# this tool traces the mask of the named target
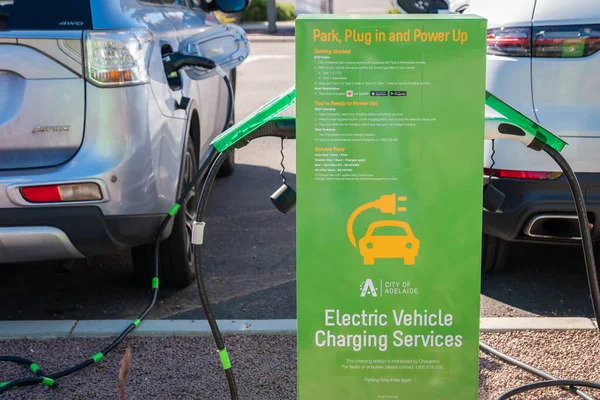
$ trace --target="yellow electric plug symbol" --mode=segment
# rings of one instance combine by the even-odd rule
[[[376,259],[388,258],[403,259],[405,265],[414,265],[415,259],[418,254],[420,246],[420,241],[415,237],[409,224],[405,222],[396,220],[383,220],[371,223],[364,237],[359,241],[358,246],[365,265],[373,265]],[[398,197],[394,194],[390,195],[383,195],[378,200],[364,204],[357,208],[351,215],[347,223],[347,235],[353,247],[357,247],[356,239],[353,233],[353,224],[358,215],[367,210],[373,208],[377,208],[383,213],[395,215],[398,212],[403,212],[407,210],[405,207],[398,207],[396,202],[403,202],[408,199],[405,197]],[[386,227],[392,227],[398,229],[398,234],[392,235],[376,235],[376,229]]]

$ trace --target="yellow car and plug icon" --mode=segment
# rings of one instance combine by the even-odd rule
[[[415,236],[409,224],[406,222],[398,220],[382,220],[371,223],[364,237],[358,241],[358,245],[359,251],[364,261],[364,265],[374,265],[376,259],[403,259],[405,265],[414,265],[420,248],[420,241]],[[352,245],[356,248],[357,244],[353,231],[354,222],[361,213],[367,210],[374,208],[379,209],[383,213],[395,215],[398,212],[406,212],[406,207],[397,207],[397,202],[402,202],[407,200],[407,198],[393,194],[382,196],[377,200],[362,205],[355,210],[348,219],[347,226],[347,235]],[[385,231],[393,230],[395,234],[387,234],[383,235],[377,234],[377,230],[382,230],[382,228],[393,228]]]

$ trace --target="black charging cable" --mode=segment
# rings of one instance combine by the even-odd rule
[[[232,400],[237,400],[238,396],[237,389],[228,352],[216,319],[213,314],[204,281],[203,276],[201,256],[201,245],[194,244],[196,282],[202,306],[218,350],[227,379]],[[227,158],[231,150],[219,153],[215,162],[210,169],[203,186],[196,213],[196,222],[203,221],[207,203],[213,185],[220,168]]]
[[[529,391],[558,386],[582,386],[596,389],[600,389],[600,383],[576,380],[551,380],[549,381],[543,381],[527,384],[511,390],[499,396],[496,400],[504,400],[508,399],[513,396],[524,393]]]
[[[593,244],[589,227],[589,222],[583,193],[576,175],[562,154],[548,145],[544,145],[542,149],[557,163],[565,175],[571,190],[574,199],[580,227],[582,242],[590,292],[595,319],[598,327],[600,328],[600,283],[598,279],[598,272],[596,266]],[[479,347],[482,351],[529,372],[541,377],[546,380],[524,385],[502,394],[495,400],[504,400],[521,393],[548,387],[560,387],[586,400],[599,400],[581,391],[577,386],[600,389],[600,383],[586,381],[558,379],[545,372],[517,360],[495,349],[480,341]]]
[[[75,373],[85,368],[100,362],[124,340],[144,320],[155,304],[158,295],[159,285],[159,274],[160,242],[162,241],[164,232],[171,220],[179,210],[180,206],[200,179],[206,174],[206,170],[200,168],[176,202],[169,213],[163,220],[156,236],[153,269],[152,289],[150,302],[136,320],[132,321],[126,329],[103,350],[75,366],[53,374],[46,375],[38,364],[24,358],[7,356],[0,356],[0,362],[10,362],[26,366],[33,372],[35,376],[0,383],[0,395],[14,388],[30,386],[41,384],[52,388],[57,385],[56,380]],[[188,65],[199,66],[207,69],[218,68],[211,60],[196,56],[184,58],[176,57],[172,60],[178,70],[187,64]],[[228,97],[227,117],[223,131],[228,127],[233,115],[234,98],[233,89],[229,79],[222,70],[218,71],[222,76],[228,89],[229,99]],[[209,161],[217,159],[216,152],[213,147],[209,155]],[[228,378],[233,384],[234,392],[235,386],[232,373],[228,371]],[[221,158],[220,165],[225,160]],[[213,315],[209,310],[208,314]],[[214,164],[210,170],[214,169]]]
[[[548,381],[557,381],[560,380],[544,371],[540,370],[505,354],[483,342],[480,341],[479,348],[484,352],[500,359],[506,362],[540,377]],[[597,400],[596,398],[591,396],[577,388],[572,386],[567,386],[559,385],[564,389],[586,400]],[[508,391],[501,396],[505,396],[513,391]],[[510,394],[510,396],[515,394]]]
[[[238,400],[238,394],[231,363],[227,349],[216,319],[212,311],[203,277],[201,257],[201,245],[193,243],[194,253],[196,283],[203,310],[210,327],[221,360],[222,366],[225,372],[232,400]],[[210,193],[219,171],[225,161],[233,151],[233,147],[227,150],[218,154],[207,175],[203,184],[199,201],[197,205],[196,214],[196,222],[199,223],[203,221]],[[229,95],[228,114],[228,118],[223,129],[224,132],[231,122],[234,100],[234,95],[231,83],[227,76],[222,76],[227,86]]]
[[[36,376],[34,377],[19,379],[4,383],[0,385],[0,394],[4,393],[13,388],[29,386],[40,384],[50,387],[56,386],[56,380],[70,375],[99,362],[120,344],[141,322],[147,315],[153,307],[156,301],[158,293],[158,268],[159,246],[163,232],[171,219],[175,214],[170,214],[166,216],[161,225],[155,241],[155,258],[153,272],[151,299],[147,306],[136,320],[132,321],[128,327],[115,339],[106,347],[101,351],[75,366],[53,374],[48,375],[44,374],[37,364],[25,359],[17,357],[0,357],[0,362],[11,362],[21,364],[29,367]],[[183,201],[186,197],[182,197],[178,200],[178,204]]]
[[[598,273],[595,258],[592,239],[589,226],[589,221],[584,196],[576,175],[562,154],[551,147],[546,145],[543,150],[559,165],[566,177],[573,195],[577,212],[580,228],[583,246],[589,288],[592,301],[592,307],[597,325],[600,329],[600,282],[598,279]]]

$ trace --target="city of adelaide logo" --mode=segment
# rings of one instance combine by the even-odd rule
[[[377,297],[377,289],[374,285],[372,280],[370,279],[365,280],[360,286],[361,292],[361,296],[359,297],[364,297],[368,295],[370,295],[373,297]]]
[[[403,282],[378,280],[374,281],[370,278],[363,281],[360,285],[360,297],[380,297],[388,295],[419,295],[419,289],[413,286],[412,282]]]

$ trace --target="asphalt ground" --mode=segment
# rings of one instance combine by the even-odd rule
[[[101,363],[58,381],[59,386],[53,389],[38,387],[23,388],[9,392],[1,398],[8,400],[76,400],[118,399],[117,387],[119,363],[127,347],[132,350],[132,360],[125,386],[126,400],[147,399],[229,399],[229,394],[224,374],[211,337],[134,338],[127,339]],[[560,378],[592,380],[600,380],[600,334],[596,331],[570,331],[560,332],[536,331],[498,334],[482,334],[481,339],[497,349]],[[296,336],[229,336],[225,338],[231,358],[240,399],[284,400],[297,398]],[[17,355],[34,360],[48,373],[70,366],[90,356],[106,345],[108,339],[72,339],[44,341],[19,340],[0,342],[1,353]],[[507,390],[540,379],[480,352],[479,400],[491,400]],[[560,389],[545,389],[514,397],[517,400],[555,400],[576,398]],[[0,380],[30,375],[23,368],[0,362]],[[588,390],[589,395],[600,396],[600,391]]]
[[[296,317],[295,254],[295,213],[281,214],[271,204],[269,197],[281,184],[280,171],[280,141],[276,139],[259,139],[236,154],[237,169],[234,175],[217,181],[208,207],[205,252],[206,282],[217,319],[287,319]],[[136,288],[131,282],[132,272],[130,254],[124,253],[79,261],[68,271],[51,261],[28,265],[1,265],[0,292],[0,320],[83,319],[132,319],[147,305],[149,290]],[[577,247],[547,246],[518,246],[510,257],[510,270],[482,277],[481,315],[485,317],[500,316],[592,316],[581,249]],[[257,42],[252,45],[252,57],[238,70],[237,118],[241,119],[294,84],[294,42]],[[159,300],[149,318],[190,319],[204,318],[194,284],[182,291],[161,290]],[[291,185],[295,185],[295,143],[291,141],[285,144],[286,177]],[[293,107],[286,114],[294,115]]]

